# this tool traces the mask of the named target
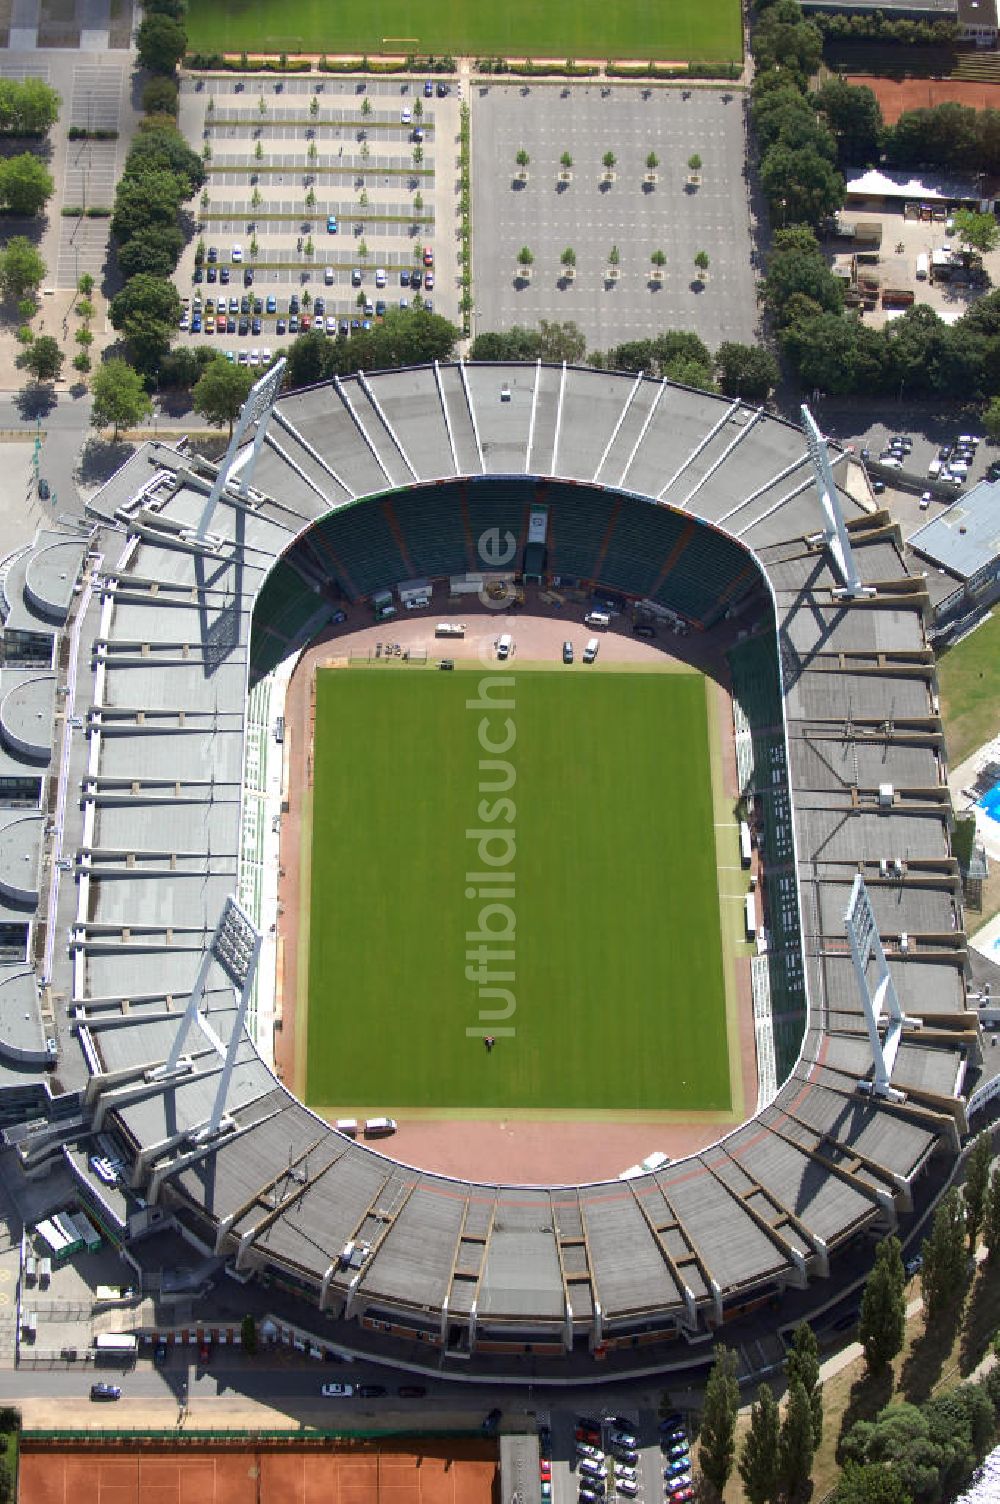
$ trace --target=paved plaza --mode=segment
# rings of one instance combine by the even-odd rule
[[[757,320],[748,199],[744,169],[745,142],[742,92],[716,88],[561,86],[475,83],[472,90],[473,260],[477,332],[538,323],[540,319],[577,321],[591,348],[601,349],[669,329],[694,329],[713,349],[724,339],[751,341]],[[534,258],[530,280],[516,278],[518,251],[526,244]],[[528,184],[517,187],[517,152],[523,147],[530,156]],[[651,255],[661,249],[666,256],[662,286],[653,287]],[[697,283],[694,256],[705,249],[711,264],[704,287]],[[688,159],[695,153],[702,158],[701,186],[688,185]],[[576,252],[576,276],[567,281],[560,259],[567,246]],[[559,186],[560,158],[568,150],[573,160],[572,181]],[[609,150],[616,156],[614,182],[605,184],[602,159]],[[660,158],[655,186],[644,183],[649,152]],[[611,246],[620,253],[620,276],[615,283],[607,275]]]

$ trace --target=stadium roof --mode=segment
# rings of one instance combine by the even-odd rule
[[[474,1352],[536,1339],[566,1357],[580,1333],[595,1347],[620,1342],[626,1364],[637,1334],[705,1333],[734,1302],[827,1275],[831,1252],[861,1229],[890,1227],[933,1151],[957,1147],[966,1067],[978,1048],[965,1014],[960,881],[950,851],[943,748],[922,621],[925,594],[907,572],[899,534],[888,518],[842,495],[856,566],[869,594],[845,600],[802,431],[742,403],[638,377],[541,365],[452,365],[355,378],[287,395],[276,406],[246,500],[223,488],[205,545],[194,536],[215,470],[149,444],[96,497],[102,584],[78,617],[78,710],[90,734],[71,743],[70,775],[84,791],[66,802],[64,848],[78,850],[79,882],[60,891],[58,921],[72,934],[69,959],[53,953],[54,979],[77,1013],[62,1035],[60,1073],[86,1087],[89,1107],[130,1145],[150,1198],[176,1210],[202,1241],[280,1274],[334,1314],[388,1324],[426,1357],[459,1320]],[[286,616],[259,629],[283,659],[331,610],[323,580],[354,596],[432,571],[423,556],[450,559],[445,482],[456,486],[466,526],[499,508],[518,518],[541,489],[558,519],[555,544],[584,561],[572,572],[626,593],[681,601],[680,557],[691,551],[683,610],[703,628],[734,611],[749,664],[737,698],[747,725],[741,776],[757,789],[765,818],[770,945],[755,974],[797,1029],[763,1113],[710,1149],[631,1181],[560,1187],[492,1186],[429,1175],[334,1133],[281,1086],[246,1035],[238,1039],[221,1138],[199,1139],[220,1087],[220,1055],[200,1028],[189,1031],[182,1074],[159,1077],[226,897],[239,890],[251,616],[263,581],[287,591]],[[905,1032],[896,1067],[906,1102],[889,1105],[858,1090],[873,1064],[843,931],[845,895],[863,871],[901,1001],[927,1028]],[[205,1006],[222,1049],[238,1022],[230,977],[214,958],[207,963]],[[775,676],[769,624],[778,626],[784,720]]]
[[[860,169],[847,167],[845,171],[846,198],[894,198],[925,202],[958,203],[978,203],[982,196],[978,178],[930,174],[916,175],[905,172],[871,168]]]

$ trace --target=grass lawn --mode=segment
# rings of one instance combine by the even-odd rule
[[[354,53],[402,53],[594,58],[653,58],[672,61],[738,61],[742,55],[740,11],[736,0],[705,0],[704,4],[647,5],[644,0],[620,0],[612,5],[603,0],[557,0],[535,10],[454,0],[421,12],[406,0],[347,0],[333,9],[325,0],[299,0],[291,6],[281,0],[237,0],[220,7],[209,0],[191,0],[186,21],[191,51]]]
[[[995,614],[956,646],[941,655],[937,667],[949,765],[955,767],[1000,729],[1000,611]]]
[[[589,671],[580,664],[560,672],[532,670],[506,676],[514,708],[490,713],[487,734],[499,741],[509,715],[517,735],[507,758],[515,770],[513,823],[480,808],[502,794],[479,790],[499,776],[480,767],[479,732],[483,712],[465,707],[479,693],[480,673],[384,668],[326,670],[317,676],[309,941],[306,1100],[320,1108],[481,1112],[561,1110],[571,1117],[608,1111],[729,1110],[731,1101],[706,689],[701,675]],[[478,931],[484,898],[466,895],[466,872],[483,870],[470,828],[515,833],[514,883],[516,1009],[491,1054],[466,1028],[482,1028],[477,981],[466,979],[466,935]]]

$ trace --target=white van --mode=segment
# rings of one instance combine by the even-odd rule
[[[458,638],[464,638],[466,629],[466,623],[438,622],[435,628],[435,637]]]
[[[509,658],[513,645],[513,641],[510,634],[502,634],[497,641],[497,655],[498,659],[503,660]]]
[[[600,612],[591,612],[586,615],[584,619],[584,624],[601,629],[607,629],[611,623],[611,618],[608,613]]]
[[[599,639],[595,638],[590,638],[585,647],[582,657],[584,663],[593,663],[598,655],[600,644]]]
[[[356,1137],[358,1130],[358,1121],[353,1118],[342,1118],[336,1120],[335,1127],[337,1131],[347,1136]]]
[[[927,253],[919,253],[916,259],[916,278],[919,280],[927,280],[929,272],[929,258]]]
[[[376,1117],[365,1121],[365,1135],[371,1137],[386,1136],[395,1132],[397,1127],[396,1120],[388,1117]]]

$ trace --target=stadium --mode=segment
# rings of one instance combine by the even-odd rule
[[[169,1224],[242,1278],[258,1276],[295,1303],[300,1325],[323,1341],[455,1377],[517,1375],[527,1355],[537,1383],[586,1372],[596,1358],[605,1377],[703,1360],[713,1334],[793,1290],[799,1313],[831,1303],[849,1256],[937,1192],[976,1110],[993,1096],[976,1011],[967,995],[965,935],[923,580],[909,575],[892,519],[848,490],[841,465],[804,412],[802,428],[743,403],[644,378],[566,367],[459,364],[358,376],[276,398],[280,367],[251,393],[226,460],[218,467],[158,444],[145,445],[93,500],[86,538],[48,532],[4,566],[5,657],[0,695],[8,832],[3,880],[5,966],[0,1069],[7,1137],[32,1175],[56,1161],[70,1166],[86,1208],[121,1239]],[[496,1177],[487,1154],[478,1173],[445,1174],[338,1131],[279,1080],[269,1052],[289,964],[277,902],[276,827],[283,808],[283,701],[301,651],[317,638],[335,655],[338,616],[398,599],[401,585],[437,600],[474,591],[485,613],[524,590],[572,590],[574,599],[687,645],[722,633],[729,647],[735,776],[758,849],[762,941],[746,958],[757,1081],[742,1115],[692,1153],[627,1172],[546,1183]],[[366,645],[347,676],[447,693],[432,663],[378,670]],[[107,1185],[90,1164],[95,1140],[128,1163],[127,1184]],[[513,540],[502,563],[479,549],[482,536]],[[352,977],[339,974],[331,1005],[346,1010]],[[710,925],[690,947],[719,948]],[[379,864],[349,881],[379,883]]]

